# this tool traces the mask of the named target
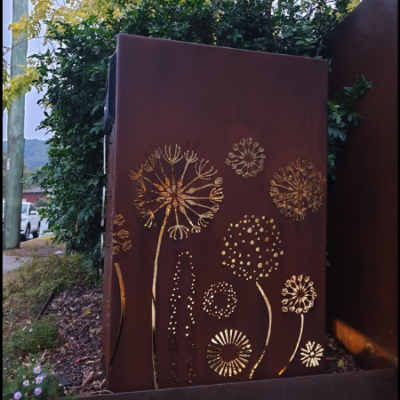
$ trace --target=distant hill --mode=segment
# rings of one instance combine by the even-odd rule
[[[47,146],[43,140],[33,139],[26,139],[25,142],[24,158],[24,162],[27,166],[28,170],[32,171],[36,168],[42,168],[48,161]],[[7,141],[3,141],[3,150],[7,150]]]

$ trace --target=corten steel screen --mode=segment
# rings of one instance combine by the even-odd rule
[[[103,344],[109,389],[118,392],[318,374],[324,370],[326,204],[327,126],[327,65],[325,61],[123,35],[119,35],[117,52],[116,122],[109,141],[103,324]]]

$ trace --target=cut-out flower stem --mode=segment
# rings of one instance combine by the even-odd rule
[[[254,366],[249,376],[249,379],[252,379],[254,372],[261,362],[266,352],[266,350],[268,346],[270,338],[272,325],[272,315],[271,306],[267,297],[261,286],[257,281],[256,284],[266,304],[268,310],[269,320],[269,326],[266,340],[264,348],[262,353],[260,357]]]
[[[158,261],[162,240],[163,235],[169,214],[170,214],[171,207],[169,204],[166,208],[165,216],[160,231],[157,244],[156,253],[154,261],[153,277],[152,290],[152,349],[153,371],[154,383],[155,389],[159,388],[157,376],[156,346],[156,339],[155,335],[156,329],[156,295],[157,281],[158,265]]]
[[[304,277],[301,275],[297,276],[293,275],[290,279],[285,282],[285,287],[282,291],[282,295],[286,298],[282,300],[282,312],[294,312],[301,316],[301,325],[298,340],[294,351],[288,363],[278,374],[280,377],[292,361],[298,350],[302,335],[304,326],[304,313],[307,313],[314,305],[314,301],[317,296],[313,283],[308,276]]]
[[[279,376],[283,374],[283,373],[287,368],[294,358],[298,350],[302,336],[304,327],[304,314],[300,314],[301,320],[301,324],[300,331],[297,343],[294,351],[287,364],[278,374]]]
[[[154,383],[155,389],[159,388],[157,377],[156,342],[156,302],[158,263],[163,236],[170,213],[174,208],[175,224],[166,229],[170,237],[175,240],[187,238],[189,232],[198,233],[208,224],[207,219],[212,219],[219,207],[218,203],[223,201],[222,184],[222,178],[216,178],[213,183],[188,189],[197,180],[210,180],[217,172],[212,166],[208,171],[204,170],[209,161],[203,159],[198,163],[197,153],[185,151],[182,156],[180,146],[164,146],[164,152],[159,148],[152,154],[144,164],[135,165],[136,172],[132,171],[129,175],[131,179],[137,181],[136,194],[134,204],[139,211],[139,215],[147,220],[144,225],[149,228],[154,224],[156,213],[166,206],[165,214],[158,238],[153,270],[152,295],[152,356]],[[189,165],[193,165],[196,176],[184,187],[183,182]],[[184,157],[186,161],[180,179],[176,181],[174,164],[179,163]],[[212,187],[207,197],[204,192],[198,196],[191,196],[196,192]],[[179,215],[183,215],[192,229],[179,222]],[[188,215],[187,209],[198,218],[197,223],[192,222],[193,215]],[[168,174],[162,163],[162,159],[169,165]],[[203,212],[197,212],[192,207],[208,210]],[[203,203],[211,203],[210,207]],[[144,174],[150,174],[151,179]]]

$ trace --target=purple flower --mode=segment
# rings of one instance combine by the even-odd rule
[[[37,366],[33,368],[33,372],[36,374],[38,374],[42,371],[41,370],[40,366]]]
[[[34,394],[37,396],[41,394],[42,393],[42,389],[39,387],[38,387],[34,389]]]
[[[23,332],[26,328],[26,327],[25,325],[22,329]]]
[[[29,332],[32,332],[33,330],[33,328],[31,328],[30,327]]]
[[[15,400],[17,400],[21,398],[22,397],[22,393],[20,392],[15,392],[13,397],[14,397]]]
[[[43,379],[44,379],[42,375],[40,375],[35,378],[35,383],[38,384],[42,383]]]

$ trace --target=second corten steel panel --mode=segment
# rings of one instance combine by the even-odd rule
[[[109,389],[115,392],[209,384],[305,375],[323,373],[322,349],[316,349],[317,344],[323,345],[325,324],[326,136],[327,64],[323,61],[123,35],[118,40],[116,123],[109,150],[110,155],[106,233],[104,319],[104,347]],[[301,197],[305,210],[286,209],[286,215],[281,212],[283,205],[296,207],[293,194]],[[250,163],[249,174],[240,162],[243,154]],[[156,354],[156,383],[154,377],[153,352]],[[153,282],[156,282],[154,308],[152,302]],[[156,263],[157,279],[153,280]],[[205,173],[213,166],[210,176]]]
[[[372,83],[373,88],[357,101],[356,111],[362,116],[362,126],[351,129],[345,148],[337,155],[337,176],[329,195],[328,247],[331,267],[328,271],[328,317],[337,324],[334,332],[355,356],[356,360],[363,369],[391,367],[397,366],[398,350],[398,125],[398,0],[364,0],[332,33],[328,47],[329,55],[333,60],[332,72],[329,77],[331,96],[341,91],[343,87],[353,85],[355,77],[364,74],[366,79]],[[346,325],[355,332],[346,334]]]

